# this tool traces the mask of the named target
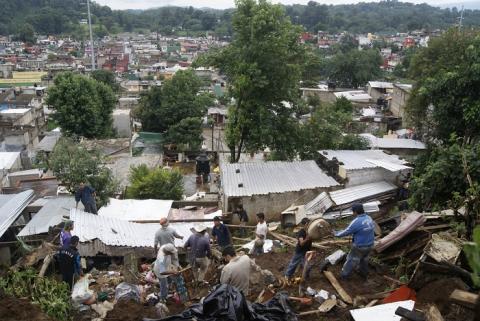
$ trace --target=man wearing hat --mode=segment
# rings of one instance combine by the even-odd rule
[[[154,248],[155,254],[156,256],[158,252],[158,248],[166,244],[175,244],[175,238],[182,239],[183,241],[183,236],[179,235],[173,228],[169,227],[169,223],[167,219],[165,218],[161,218],[160,221],[161,228],[155,233],[154,244]]]
[[[345,263],[342,269],[341,278],[345,279],[349,277],[353,269],[358,266],[359,272],[362,277],[366,279],[368,275],[368,262],[369,256],[374,244],[374,223],[371,217],[364,212],[363,204],[357,204],[352,205],[352,210],[355,217],[354,219],[346,229],[333,233],[337,237],[342,237],[352,235],[353,237],[353,242],[352,247],[348,255]]]
[[[214,240],[218,245],[219,246],[221,251],[228,246],[232,244],[230,231],[229,230],[227,226],[223,224],[218,216],[215,216],[213,220],[214,224],[214,226],[211,233]]]
[[[185,249],[190,250],[190,259],[195,280],[198,282],[204,282],[204,278],[208,268],[209,264],[209,257],[211,257],[210,246],[210,242],[209,237],[205,235],[206,227],[202,224],[194,226],[193,231],[194,233],[188,239],[184,246]]]
[[[311,221],[307,218],[303,218],[300,223],[301,229],[297,233],[296,238],[297,236],[297,243],[294,254],[285,272],[285,277],[288,281],[294,274],[298,266],[299,265],[303,266],[305,263],[305,256],[307,252],[311,250],[312,245],[312,241],[308,235],[306,229],[306,225]]]

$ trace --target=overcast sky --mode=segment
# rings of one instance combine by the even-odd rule
[[[221,9],[229,8],[234,6],[234,0],[92,0],[103,5],[107,5],[113,9],[145,9],[169,5],[174,6],[193,6],[198,8],[207,7]],[[426,2],[435,6],[440,6],[453,3],[457,3],[461,4],[462,0],[410,0],[407,2],[418,3]],[[349,0],[328,0],[326,1],[316,1],[320,3],[333,4],[355,3],[361,1]],[[292,4],[294,3],[305,4],[309,2],[309,0],[275,0],[274,2],[280,2],[284,4]],[[363,2],[372,2],[371,0],[367,0]],[[465,2],[470,2],[470,0],[466,0]]]

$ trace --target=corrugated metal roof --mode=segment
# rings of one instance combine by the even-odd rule
[[[407,169],[411,169],[413,168],[405,165],[399,164],[381,160],[375,160],[367,159],[366,161],[371,163],[379,167],[381,167],[392,172],[395,172]]]
[[[369,94],[362,90],[357,90],[353,91],[349,91],[337,92],[333,94],[338,98],[344,97],[348,100],[354,102],[369,102],[372,98]]]
[[[382,182],[377,182],[361,185],[351,187],[335,191],[330,192],[330,196],[332,200],[337,206],[354,202],[354,201],[363,199],[371,197],[388,192],[396,190],[397,188],[396,186],[390,183],[385,181],[380,181]]]
[[[16,194],[0,195],[0,238],[4,234],[9,227],[16,221],[18,217],[33,198],[34,194],[33,190],[29,190]]]
[[[20,158],[20,152],[0,152],[0,169],[6,169],[8,170],[12,168],[17,160]]]
[[[376,168],[379,167],[371,162],[373,160],[379,160],[395,164],[403,165],[408,163],[406,161],[402,160],[396,155],[391,155],[387,154],[381,150],[322,150],[318,152],[321,154],[321,155],[329,160],[336,158],[339,162],[343,163],[343,167],[347,170],[352,170],[368,168]]]
[[[427,148],[423,142],[411,139],[397,138],[379,138],[371,134],[359,134],[368,140],[371,148],[386,149],[416,149],[423,150]]]
[[[80,242],[88,242],[97,239],[106,245],[111,246],[142,247],[153,247],[154,243],[154,237],[155,233],[161,226],[155,223],[144,224],[140,223],[134,223],[122,220],[88,213],[75,209],[71,209],[70,214],[70,219],[74,221],[74,229],[71,233],[80,237]],[[176,230],[180,235],[184,236],[184,240],[176,239],[174,244],[178,247],[182,247],[188,238],[193,233],[189,230],[194,227],[196,223],[171,223],[169,226]],[[204,222],[203,224],[208,227],[212,227],[214,222]]]
[[[22,237],[40,234],[44,233],[48,233],[49,228],[60,224],[64,218],[69,216],[71,208],[74,208],[76,203],[74,197],[64,196],[59,197],[48,197],[37,200],[32,205],[42,206],[38,213],[36,213],[30,221],[20,232],[18,236]],[[79,209],[83,209],[83,205],[79,202]]]
[[[375,81],[369,81],[368,84],[370,87],[375,88],[384,88],[393,89],[393,83],[389,82]]]
[[[98,215],[101,216],[128,221],[148,221],[159,220],[162,218],[167,218],[173,202],[173,200],[155,200],[157,199],[139,200],[131,199],[121,200],[110,198],[109,204],[99,209]]]
[[[325,213],[322,217],[323,218],[327,220],[335,220],[340,219],[346,217],[352,216],[353,214],[351,207],[348,208],[343,210],[333,211]],[[372,202],[362,204],[365,212],[368,213],[375,213],[380,211],[379,206],[380,202],[376,201]]]
[[[61,138],[61,134],[57,133],[53,133],[44,137],[38,144],[35,148],[38,151],[52,152],[59,139]]]
[[[234,197],[258,195],[264,195],[272,193],[279,193],[335,186],[339,185],[335,180],[327,175],[318,167],[314,161],[290,162],[271,161],[262,163],[247,163],[221,164],[221,175],[223,190],[226,196],[230,197]]]
[[[325,213],[328,209],[334,205],[329,196],[326,192],[323,192],[320,194],[314,199],[305,205],[305,207],[306,215],[321,214]]]

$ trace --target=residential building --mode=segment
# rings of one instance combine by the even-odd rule
[[[390,110],[393,115],[397,117],[404,117],[405,113],[405,108],[410,97],[411,91],[413,86],[409,84],[394,84],[393,89],[392,98],[390,104]]]
[[[314,161],[289,162],[269,161],[267,162],[253,162],[229,164],[225,163],[220,165],[221,192],[222,207],[224,212],[233,212],[240,203],[249,215],[251,225],[255,223],[255,214],[261,212],[265,214],[267,221],[280,220],[281,211],[298,201],[310,201],[323,191],[339,188],[339,183],[322,171]]]

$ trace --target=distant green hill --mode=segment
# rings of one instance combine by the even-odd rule
[[[404,32],[416,29],[445,29],[455,24],[460,14],[456,9],[442,9],[423,4],[417,5],[395,1],[384,1],[377,3],[362,3],[351,5],[323,5],[312,1],[307,5],[293,5],[284,7],[293,22],[304,26],[306,30],[313,32],[320,30],[335,32],[346,31],[357,33],[377,32]],[[97,36],[125,31],[148,30],[155,31],[165,34],[191,34],[208,31],[214,32],[221,37],[231,35],[231,18],[233,9],[221,10],[172,7],[164,7],[146,10],[112,10],[108,7],[93,3],[92,7],[94,30]],[[16,34],[20,27],[30,24],[38,34],[70,34],[77,37],[86,37],[86,28],[80,24],[81,20],[87,18],[86,0],[0,0],[0,7],[4,14],[0,20],[0,34]],[[464,10],[464,26],[480,26],[480,10]]]

